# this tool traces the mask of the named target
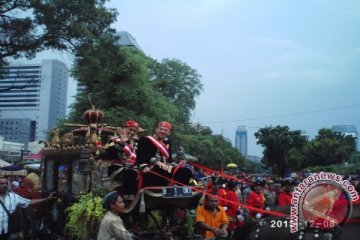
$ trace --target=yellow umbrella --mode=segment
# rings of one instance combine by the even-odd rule
[[[233,163],[230,163],[225,166],[228,168],[237,168],[238,167],[237,164]]]

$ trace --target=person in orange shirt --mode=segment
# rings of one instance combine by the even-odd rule
[[[265,205],[265,198],[263,193],[263,189],[265,184],[265,182],[261,181],[256,181],[253,183],[252,190],[249,194],[246,204],[249,206],[254,207],[261,209],[263,209]],[[261,215],[255,216],[257,215],[256,211],[252,210],[249,210],[249,215],[254,218],[257,217],[258,219],[258,216],[261,217]]]
[[[229,222],[226,214],[224,210],[221,206],[218,206],[218,201],[219,203],[218,197],[216,192],[206,193],[204,200],[204,204],[199,206],[196,210],[196,216],[195,221],[198,232],[206,239],[208,238],[225,237],[229,235],[227,230]]]

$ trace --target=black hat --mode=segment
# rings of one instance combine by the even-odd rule
[[[254,187],[256,185],[264,187],[266,185],[266,181],[262,180],[257,180],[253,182]]]
[[[110,204],[116,202],[116,201],[120,195],[119,194],[118,192],[114,191],[112,192],[111,192],[105,195],[104,199],[103,200],[103,204],[106,209],[108,209],[110,205]]]
[[[227,188],[230,189],[234,189],[237,185],[238,184],[233,181],[229,181],[227,184]]]
[[[296,185],[296,184],[295,180],[291,179],[284,179],[281,183],[282,186],[292,186]]]
[[[176,154],[176,160],[185,160],[185,153],[182,151],[178,151]]]

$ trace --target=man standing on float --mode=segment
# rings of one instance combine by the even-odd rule
[[[144,172],[143,177],[143,187],[150,186],[167,186],[168,184],[167,179],[171,179],[171,173],[174,167],[171,165],[172,159],[171,143],[168,138],[170,136],[172,125],[168,122],[163,121],[159,122],[155,130],[155,134],[151,136],[146,136],[141,138],[139,142],[137,156],[137,163]],[[158,176],[158,174],[162,176]]]

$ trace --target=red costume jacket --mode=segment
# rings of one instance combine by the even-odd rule
[[[226,202],[227,194],[227,193],[225,189],[221,187],[221,189],[220,187],[217,191],[219,197],[219,201],[218,205],[223,207],[226,206],[227,206],[227,200]],[[226,200],[223,200],[224,199]]]
[[[238,195],[232,190],[228,190],[227,193],[226,198],[230,201],[226,203],[227,208],[226,213],[229,218],[229,225],[228,230],[232,231],[233,230],[236,228],[238,220],[237,221],[237,216],[239,213],[239,204],[238,206],[239,200]]]
[[[278,196],[277,202],[278,204],[278,206],[286,206],[291,204],[291,202],[292,194],[290,193],[284,192],[280,192]]]
[[[265,198],[263,194],[264,193],[261,193],[259,194],[253,191],[248,195],[247,201],[247,205],[258,208],[263,209],[264,207],[265,202]],[[256,211],[250,210],[250,215],[254,217]]]

